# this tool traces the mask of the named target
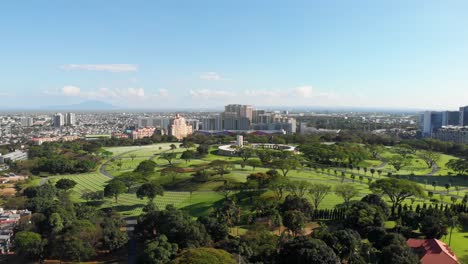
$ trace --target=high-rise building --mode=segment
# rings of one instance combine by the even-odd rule
[[[22,117],[20,120],[21,126],[25,127],[29,127],[33,126],[34,122],[33,123],[33,118],[29,117]]]
[[[442,127],[442,116],[443,116],[442,112],[429,111],[425,111],[425,112],[421,114],[421,118],[420,123],[422,135],[423,137],[427,137],[432,135],[435,131],[436,130]]]
[[[250,130],[251,126],[251,124],[250,119],[246,117],[232,116],[223,115],[222,122],[222,129],[225,130]]]
[[[160,129],[166,130],[168,127],[170,123],[170,119],[161,117],[141,117],[143,118],[138,118],[138,126],[139,128],[150,127],[154,127]]]
[[[188,119],[187,122],[191,127],[192,125],[192,131],[198,131],[200,127],[200,121],[197,119]]]
[[[253,107],[250,105],[231,104],[225,106],[225,114],[228,115],[235,115],[235,116],[248,118],[251,122],[252,121],[253,113]]]
[[[460,121],[459,125],[462,126],[468,126],[468,106],[464,106],[466,107],[460,107],[459,110],[459,121]]]
[[[179,140],[181,140],[192,133],[193,131],[192,126],[188,124],[186,120],[178,114],[177,114],[175,118],[171,120],[171,123],[169,127],[169,134],[175,137]]]
[[[204,130],[214,130],[218,131],[223,129],[222,126],[222,120],[221,116],[214,116],[212,117],[206,117],[201,119],[201,129]]]
[[[56,127],[61,127],[65,125],[65,120],[63,114],[60,113],[56,113],[53,117],[53,126]]]
[[[460,116],[459,111],[443,111],[442,114],[442,126],[458,126],[460,122]]]
[[[76,117],[75,113],[67,113],[65,117],[65,122],[67,126],[75,126],[76,124]]]

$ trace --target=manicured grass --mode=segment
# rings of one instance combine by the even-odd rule
[[[468,249],[467,245],[468,239],[468,231],[466,230],[454,229],[452,235],[452,237],[450,247],[456,255],[460,261],[464,264],[468,263]],[[447,245],[449,242],[449,235],[442,237],[442,241],[446,243]]]
[[[104,186],[110,179],[99,173],[88,173],[86,174],[66,175],[50,177],[50,181],[53,183],[62,178],[72,179],[78,183],[72,190],[72,196],[75,201],[80,202],[85,202],[81,197],[82,194],[89,191],[96,191],[103,190]],[[100,207],[116,207],[123,215],[128,216],[139,215],[143,207],[147,202],[147,199],[138,199],[134,193],[126,193],[119,196],[117,204],[114,199],[106,198],[103,202]],[[172,204],[177,207],[185,206],[189,196],[189,192],[173,192],[166,191],[163,196],[155,198],[155,204],[160,208],[164,208],[167,204]]]

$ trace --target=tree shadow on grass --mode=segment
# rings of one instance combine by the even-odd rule
[[[217,208],[219,208],[222,204],[224,200],[225,199],[220,200],[213,203],[207,202],[198,203],[183,207],[183,210],[185,210],[191,215],[195,217],[204,216],[204,215],[208,215],[212,212]]]
[[[443,186],[447,183],[449,183],[453,186],[457,186],[468,187],[468,176],[421,176],[406,175],[402,176],[398,176],[400,177],[398,178],[411,180],[422,184],[428,183],[426,184],[431,186],[432,182],[437,182],[437,186]]]

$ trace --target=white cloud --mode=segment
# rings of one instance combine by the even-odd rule
[[[314,95],[314,91],[312,87],[310,86],[300,86],[292,89],[294,94],[298,97],[307,98],[312,98]]]
[[[200,75],[199,78],[203,80],[211,81],[228,80],[224,78],[221,75],[216,72],[205,72]]]
[[[75,86],[67,85],[62,88],[62,92],[64,95],[71,96],[79,96],[81,94],[81,90],[80,88]]]
[[[78,70],[97,71],[120,72],[134,72],[138,71],[138,65],[132,64],[68,64],[60,66],[61,69],[68,70]]]
[[[201,89],[197,90],[190,90],[190,95],[195,98],[211,99],[216,98],[221,98],[232,97],[236,96],[235,94],[229,91],[225,90],[214,90],[204,89]]]
[[[282,97],[287,96],[287,91],[275,90],[268,90],[264,89],[262,90],[245,90],[244,93],[246,96],[253,97],[261,97],[274,98],[278,98]]]
[[[165,97],[169,96],[169,91],[166,89],[159,89],[157,94],[155,95],[158,96]]]

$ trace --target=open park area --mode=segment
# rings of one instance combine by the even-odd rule
[[[141,199],[137,197],[136,192],[141,182],[156,182],[164,188],[164,194],[156,196],[153,203],[160,209],[164,209],[169,204],[186,211],[193,217],[207,216],[221,206],[227,197],[237,197],[243,216],[247,218],[256,214],[258,209],[258,203],[249,199],[242,199],[244,192],[256,192],[260,201],[278,198],[278,190],[268,186],[248,185],[253,174],[266,175],[273,169],[290,181],[299,184],[322,184],[330,187],[330,191],[323,198],[316,209],[331,210],[342,207],[345,201],[343,195],[336,191],[341,186],[352,186],[356,191],[349,201],[356,201],[373,192],[369,186],[380,179],[394,178],[405,179],[416,183],[424,190],[424,194],[404,200],[401,205],[412,210],[429,206],[446,206],[467,201],[465,195],[468,191],[468,179],[464,176],[457,176],[457,172],[447,166],[449,161],[458,158],[438,152],[432,163],[428,163],[428,158],[419,150],[408,153],[393,147],[382,147],[371,154],[357,159],[353,165],[337,162],[326,166],[308,162],[301,156],[307,156],[307,151],[295,155],[302,158],[292,165],[280,164],[265,166],[263,154],[259,152],[234,156],[217,155],[218,146],[213,145],[204,150],[197,149],[198,145],[178,145],[181,143],[163,143],[144,146],[114,147],[104,148],[112,154],[101,162],[97,171],[89,173],[52,176],[46,178],[51,182],[57,182],[60,178],[72,179],[77,183],[72,192],[73,199],[80,202],[85,202],[90,200],[102,208],[112,207],[118,210],[125,217],[140,215],[149,200],[145,198]],[[89,194],[100,192],[113,179],[120,179],[124,182],[138,170],[139,165],[146,162],[154,164],[151,170],[134,182],[129,183],[125,192],[118,195],[118,199],[108,198],[90,198]],[[455,228],[452,235],[452,244],[457,244],[453,248],[458,256],[462,258],[468,256],[468,250],[462,246],[468,243],[468,232]],[[288,194],[301,192],[300,187],[295,189],[285,187],[279,200],[284,199]],[[303,189],[303,197],[313,202],[313,196]],[[390,205],[392,201],[385,195],[381,197]],[[237,231],[245,232],[242,226],[237,226]],[[315,219],[316,222],[326,222],[326,219]],[[442,240],[449,242],[449,236],[444,236]],[[401,155],[405,156],[405,160],[399,160]],[[389,222],[388,226],[395,225]],[[197,154],[204,151],[203,155]]]

